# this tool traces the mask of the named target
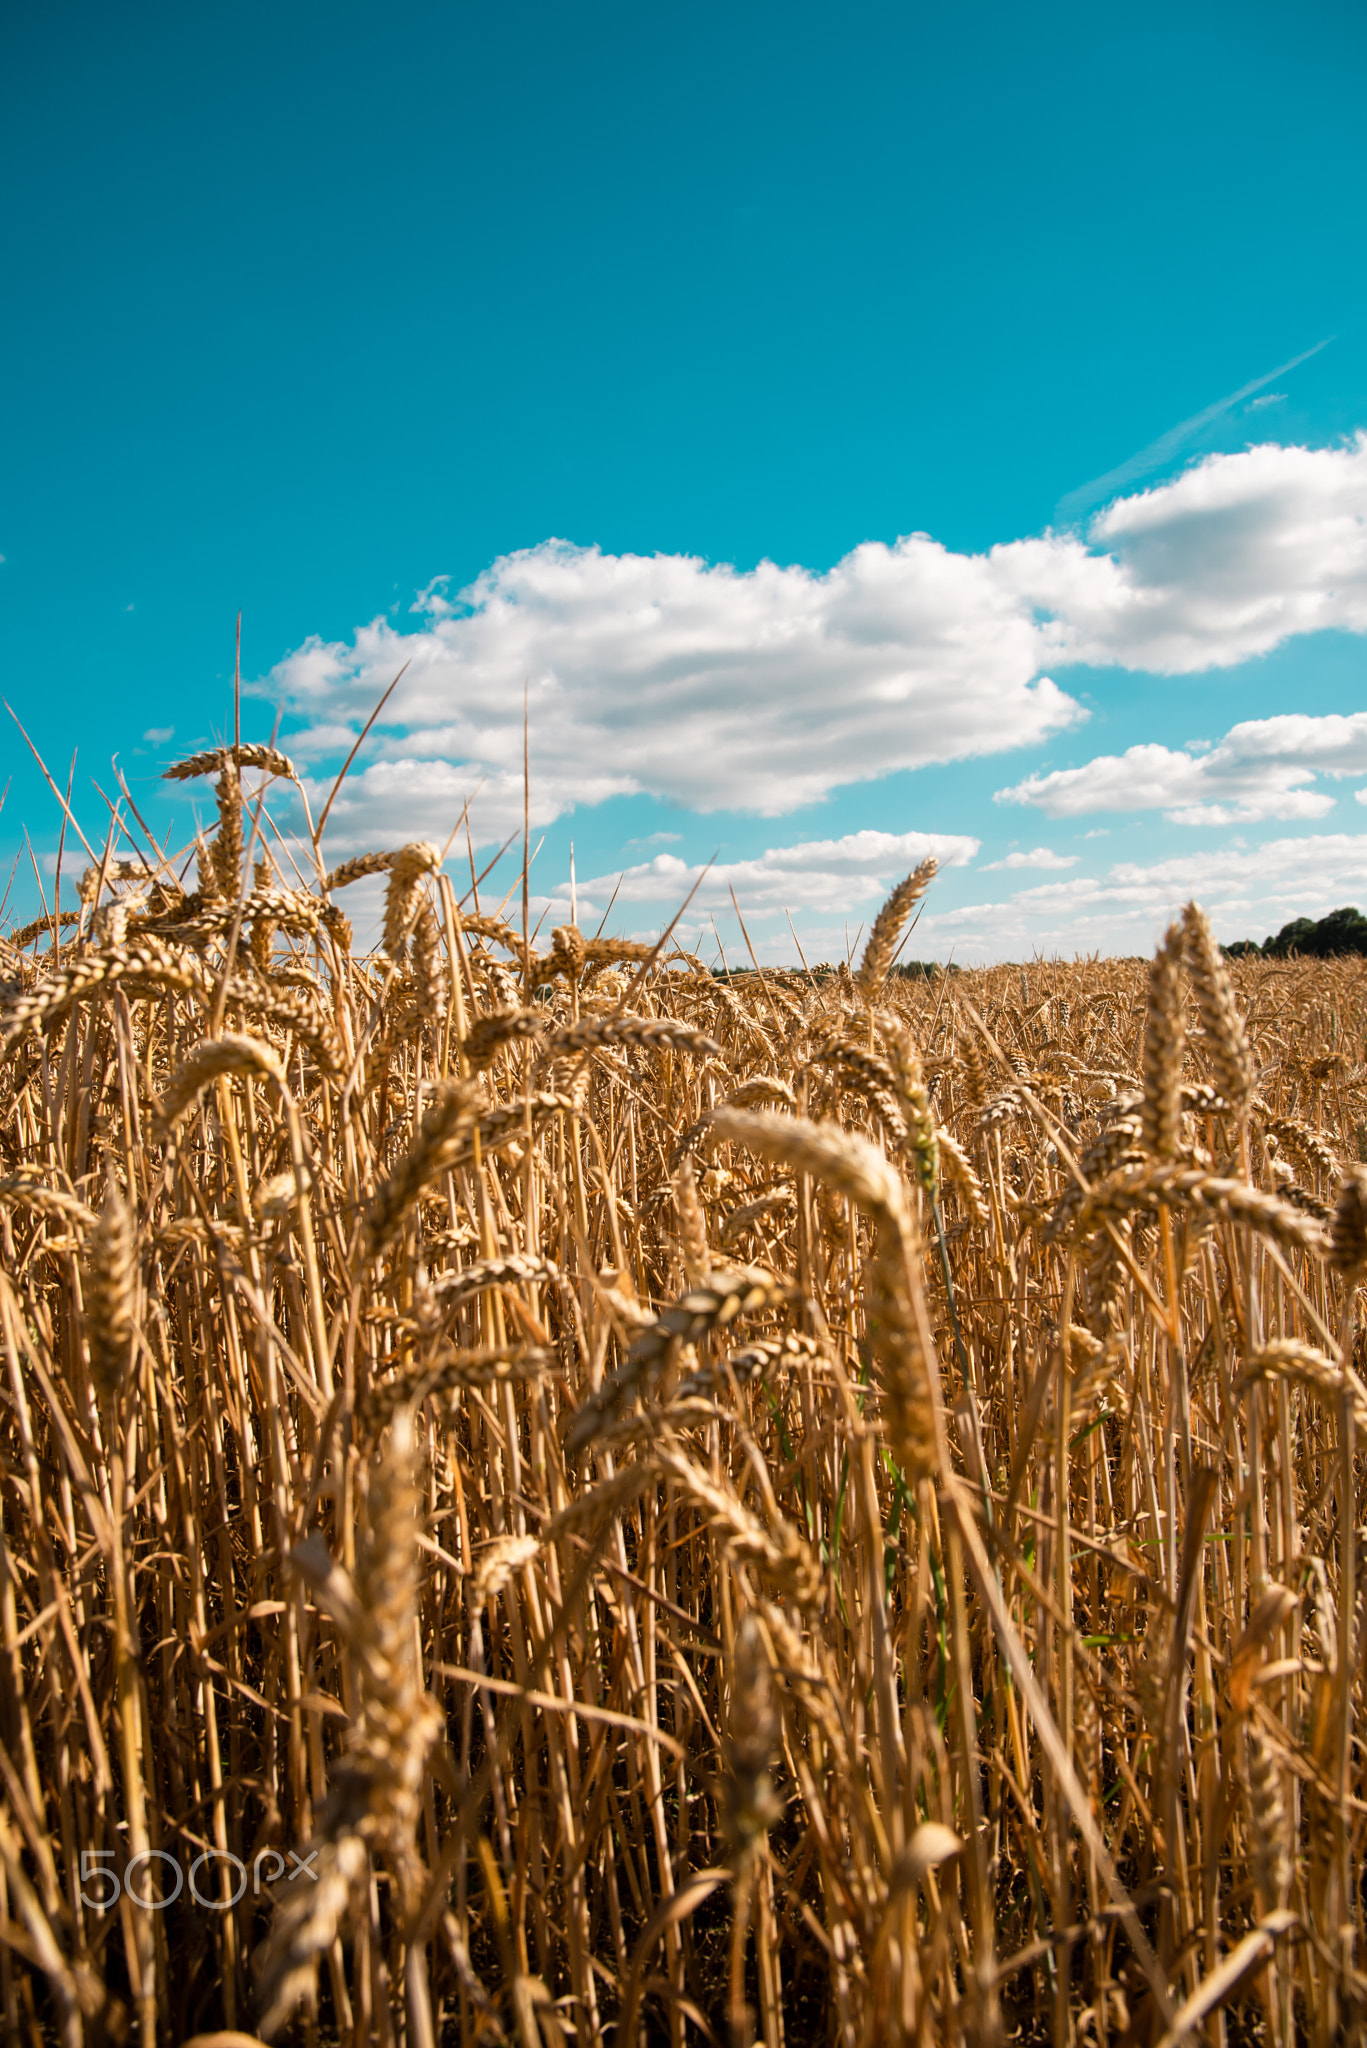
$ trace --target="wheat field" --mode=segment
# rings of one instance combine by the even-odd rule
[[[893,965],[933,864],[894,891],[853,965],[717,975],[683,952],[556,929],[545,943],[419,844],[325,868],[322,832],[276,829],[302,795],[283,754],[245,745],[194,757],[171,774],[211,777],[218,813],[190,886],[133,812],[93,849],[78,901],[3,940],[0,1157],[0,1999],[7,2042],[601,2044],[1337,2042],[1362,2038],[1364,1549],[1357,1287],[1367,1268],[1367,969],[1363,961],[1225,963],[1194,906],[1149,961],[1107,959],[912,977]],[[382,945],[353,951],[346,888],[367,875],[385,889]]]

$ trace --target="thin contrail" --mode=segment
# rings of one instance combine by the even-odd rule
[[[1058,503],[1056,513],[1061,523],[1069,524],[1094,505],[1116,494],[1125,484],[1160,467],[1173,458],[1193,435],[1237,404],[1283,376],[1326,348],[1337,337],[1331,336],[1179,424],[1109,472],[1068,492]]]

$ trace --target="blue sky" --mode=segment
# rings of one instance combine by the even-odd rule
[[[816,957],[834,957],[925,845],[946,858],[917,945],[964,961],[1074,948],[1147,950],[1172,904],[1195,891],[1228,939],[1367,895],[1367,451],[1362,86],[1367,20],[1350,4],[821,8],[732,4],[724,8],[284,6],[9,9],[0,36],[5,318],[0,328],[0,686],[60,777],[78,745],[73,804],[89,838],[104,834],[111,752],[156,827],[187,837],[193,800],[158,788],[159,766],[230,726],[233,620],[242,610],[247,733],[281,733],[322,788],[399,662],[414,659],[336,812],[338,851],[448,834],[474,785],[476,838],[493,850],[520,813],[521,688],[530,689],[538,915],[563,917],[572,837],[586,922],[620,884],[613,925],[651,930],[717,856],[697,903],[734,947],[733,886],[763,954],[792,958],[785,910]],[[0,856],[55,853],[56,806],[14,733]],[[26,855],[8,909],[37,907]]]

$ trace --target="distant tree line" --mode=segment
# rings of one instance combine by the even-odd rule
[[[1284,925],[1276,935],[1270,935],[1261,946],[1254,940],[1241,940],[1223,949],[1231,957],[1258,956],[1268,958],[1308,957],[1325,958],[1352,954],[1367,955],[1367,920],[1357,908],[1345,907],[1333,911],[1317,920],[1302,916]]]
[[[914,960],[898,962],[889,971],[891,978],[922,979],[932,980],[943,974],[958,974],[963,970],[956,964]],[[717,966],[711,970],[714,978],[720,980],[741,980],[755,973],[753,967],[724,968]],[[838,967],[830,962],[819,962],[808,970],[816,983],[822,983],[839,973]]]

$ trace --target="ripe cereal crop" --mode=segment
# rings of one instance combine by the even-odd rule
[[[218,816],[190,889],[167,859],[110,842],[68,911],[0,939],[0,1999],[7,2042],[82,2044],[655,2044],[1315,2043],[1362,2039],[1367,1386],[1357,1297],[1367,1269],[1367,963],[1224,958],[1194,905],[1146,960],[1053,961],[912,978],[892,965],[930,864],[895,889],[856,962],[718,976],[683,951],[560,928],[542,942],[459,894],[433,846],[398,846],[327,869],[319,839],[265,841],[274,793],[295,786],[285,755],[244,745],[193,757],[171,775],[210,777]],[[383,945],[354,951],[347,885],[380,876]]]

